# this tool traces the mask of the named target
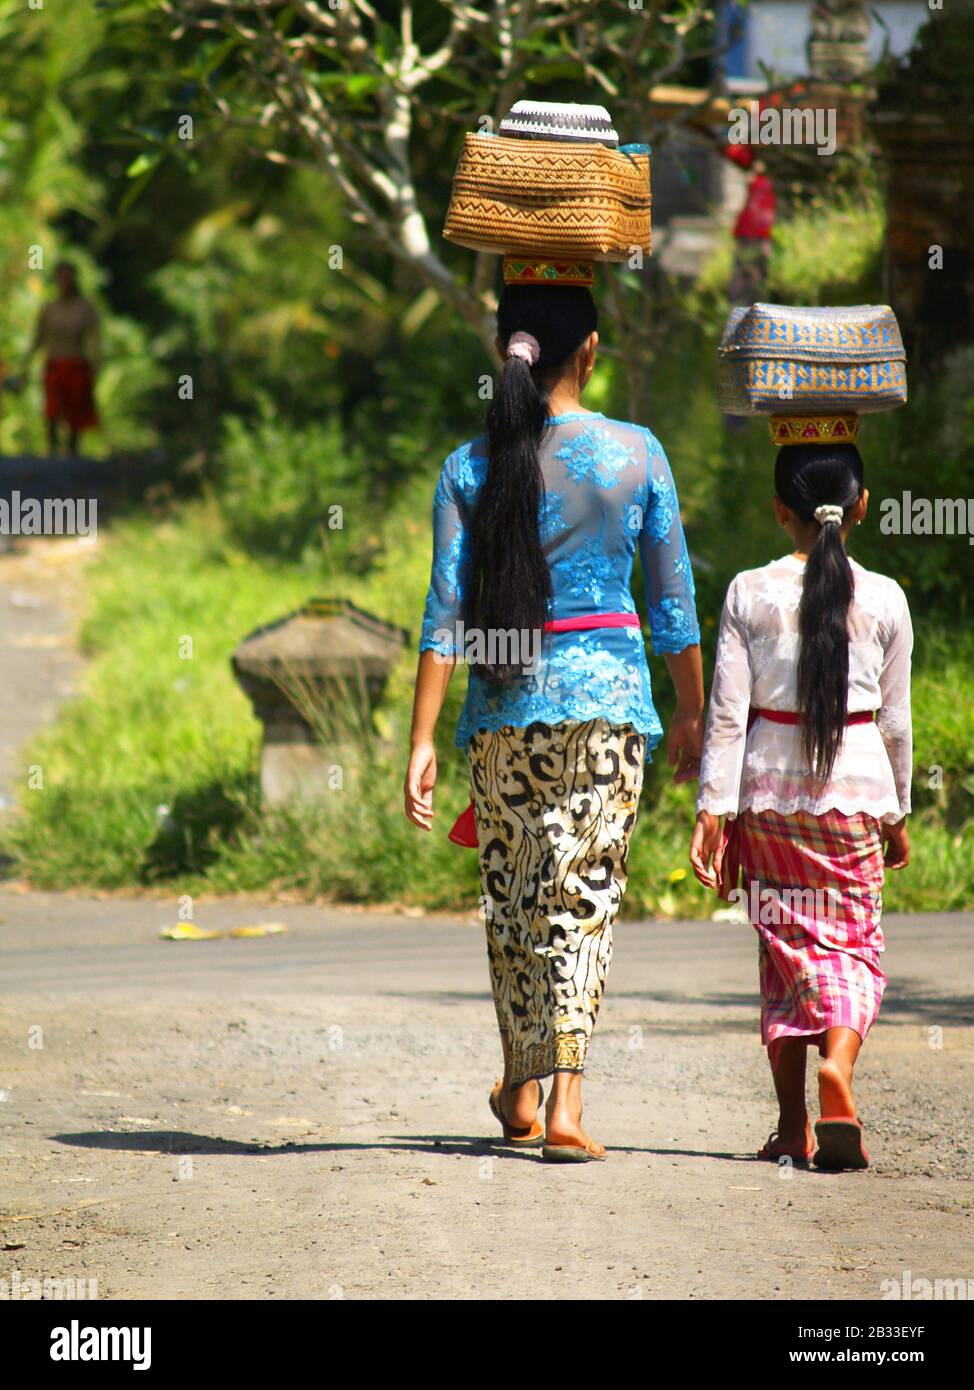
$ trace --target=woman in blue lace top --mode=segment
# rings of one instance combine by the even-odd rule
[[[669,731],[669,759],[679,781],[696,775],[701,751],[703,692],[693,581],[673,479],[663,448],[648,429],[583,409],[579,398],[594,368],[598,340],[595,302],[584,287],[508,285],[499,304],[497,346],[505,365],[480,438],[462,445],[446,459],[433,501],[434,558],[424,617],[405,796],[407,817],[424,829],[432,828],[436,722],[456,661],[470,664],[468,690],[456,737],[470,761],[491,979],[506,1068],[489,1101],[509,1143],[543,1145],[546,1157],[586,1161],[606,1154],[581,1126],[581,1078],[611,956],[613,922],[625,887],[627,849],[641,790],[644,762],[664,733],[653,703],[642,633],[629,585],[635,553],[640,550],[653,648],[664,655],[677,691],[677,712]],[[544,1098],[539,1078],[554,1074],[544,1132],[536,1116]]]

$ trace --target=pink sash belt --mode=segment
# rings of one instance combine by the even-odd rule
[[[545,632],[566,632],[604,628],[640,627],[640,618],[634,613],[608,613],[587,615],[546,621],[543,626]]]
[[[548,620],[542,627],[545,632],[556,633],[611,628],[640,627],[640,619],[636,613],[613,613],[582,615],[576,617]],[[478,848],[478,840],[474,805],[472,801],[455,822],[447,837],[454,843],[462,847]]]

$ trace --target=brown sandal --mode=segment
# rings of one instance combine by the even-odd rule
[[[604,1154],[593,1154],[591,1148],[582,1148],[582,1144],[545,1144],[539,1155],[549,1163],[601,1163],[610,1155]]]
[[[819,1147],[813,1158],[816,1168],[836,1171],[847,1170],[861,1170],[869,1167],[869,1156],[862,1142],[862,1126],[858,1120],[850,1118],[820,1119],[814,1127]]]
[[[798,1164],[808,1164],[812,1158],[814,1152],[814,1148],[809,1148],[803,1152],[795,1152],[781,1147],[777,1137],[778,1131],[773,1131],[764,1146],[758,1151],[756,1156],[758,1160],[778,1162],[783,1158],[787,1158]]]
[[[537,1148],[544,1144],[544,1130],[537,1118],[529,1128],[511,1126],[506,1119],[500,1107],[500,1094],[503,1088],[504,1082],[499,1080],[489,1094],[488,1103],[492,1114],[502,1126],[504,1142],[512,1147],[527,1148]],[[539,1098],[538,1106],[539,1112],[544,1102],[544,1093],[540,1082],[535,1082],[538,1086]]]
[[[597,1153],[587,1146],[575,1145],[547,1145],[543,1146],[542,1157],[545,1161],[582,1163],[593,1161],[604,1161],[607,1157],[607,1152]]]

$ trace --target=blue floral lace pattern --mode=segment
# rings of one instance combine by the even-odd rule
[[[613,629],[608,641],[602,631],[548,635],[536,674],[523,677],[501,692],[493,691],[480,677],[472,673],[455,740],[461,748],[480,729],[495,730],[505,725],[524,726],[537,720],[552,725],[570,719],[578,722],[602,716],[615,725],[631,724],[647,738],[647,755],[662,737],[662,727],[653,705],[650,679],[639,629]]]
[[[593,423],[569,438],[555,453],[554,457],[565,464],[566,473],[577,485],[591,478],[601,487],[610,488],[615,484],[620,473],[636,460],[633,451],[625,442],[618,439],[607,429]]]
[[[699,641],[692,574],[672,476],[663,448],[648,429],[586,412],[551,418],[539,451],[546,492],[538,519],[552,577],[551,618],[567,618],[603,612],[636,612],[629,584],[637,548],[644,574],[649,628],[656,652],[677,652]],[[603,717],[614,723],[630,723],[647,737],[647,756],[663,733],[653,702],[642,634],[636,627],[546,634],[536,668],[499,693],[472,671],[456,738],[461,747],[477,730]],[[455,657],[469,563],[469,522],[487,467],[482,438],[462,444],[445,462],[433,501],[433,561],[419,648]]]
[[[539,520],[541,537],[544,544],[548,544],[568,528],[568,524],[565,520],[562,511],[564,499],[560,493],[546,492],[541,504]]]
[[[596,612],[611,583],[614,571],[614,558],[605,552],[605,527],[604,522],[598,534],[588,539],[571,552],[552,562],[551,567],[554,582],[563,577],[568,588],[575,594],[590,596]]]

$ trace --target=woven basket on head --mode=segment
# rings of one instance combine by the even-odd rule
[[[723,413],[740,415],[863,414],[887,410],[903,404],[907,400],[906,355],[898,322],[891,307],[883,305],[839,306],[796,306],[760,303],[731,310],[718,350],[718,403]]]
[[[454,177],[444,236],[450,241],[472,249],[507,254],[558,256],[582,260],[625,261],[637,246],[647,255],[651,247],[649,154],[645,147],[610,149],[604,145],[468,134]]]

